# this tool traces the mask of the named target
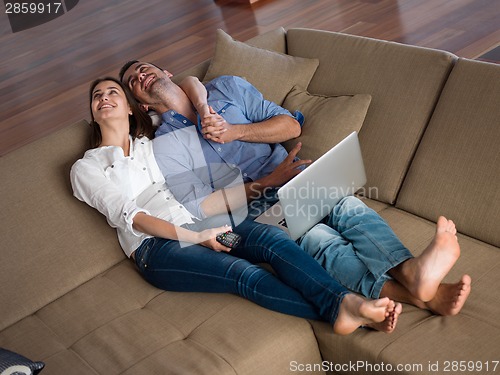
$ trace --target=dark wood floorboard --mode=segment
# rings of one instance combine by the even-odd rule
[[[1,48],[0,75],[0,156],[5,154],[44,135],[84,118],[89,119],[87,95],[89,82],[100,75],[116,74],[122,63],[131,58],[145,59],[159,63],[175,74],[210,57],[213,51],[216,28],[222,28],[240,41],[282,26],[286,28],[303,27],[330,30],[446,50],[463,57],[477,58],[500,45],[500,1],[486,0],[262,0],[252,5],[237,4],[228,0],[81,0],[76,7],[59,18],[34,28],[12,34],[5,11],[4,4],[0,4],[0,44]]]

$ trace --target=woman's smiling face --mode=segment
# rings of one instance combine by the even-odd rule
[[[92,92],[91,108],[94,119],[97,123],[102,124],[103,121],[111,119],[128,119],[128,115],[132,113],[125,94],[123,90],[116,82],[110,81],[103,81],[97,84]]]

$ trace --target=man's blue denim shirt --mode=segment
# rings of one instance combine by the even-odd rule
[[[157,162],[174,196],[195,216],[201,219],[206,217],[200,206],[205,197],[217,189],[256,180],[269,174],[286,158],[287,152],[280,144],[252,143],[237,141],[222,144],[204,139],[201,133],[199,116],[198,124],[194,124],[187,118],[172,110],[162,113],[162,123],[156,132],[154,142],[154,151]],[[288,115],[296,119],[302,127],[304,116],[298,111],[293,115],[287,110],[270,101],[265,100],[260,92],[244,79],[233,76],[221,76],[206,84],[208,95],[208,104],[230,124],[245,124],[261,122],[278,115]]]

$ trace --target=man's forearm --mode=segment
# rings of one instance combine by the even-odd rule
[[[279,143],[298,137],[301,132],[301,128],[299,122],[292,117],[285,115],[279,115],[258,123],[239,125],[235,125],[239,140],[248,142],[261,143]]]
[[[311,163],[311,160],[296,160],[296,157],[301,148],[300,141],[290,152],[286,158],[276,167],[272,173],[257,180],[228,188],[215,191],[206,197],[201,203],[201,209],[206,216],[211,216],[224,213],[239,208],[248,203],[263,196],[268,188],[275,188],[283,185],[299,173],[304,166]]]

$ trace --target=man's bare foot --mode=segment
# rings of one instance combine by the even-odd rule
[[[355,331],[358,327],[370,324],[383,322],[390,314],[390,310],[394,310],[394,302],[387,297],[375,300],[368,300],[355,294],[350,293],[350,294],[345,295],[340,306],[337,319],[333,327],[334,333],[342,335],[347,335]]]
[[[466,301],[471,291],[471,279],[469,275],[464,275],[459,282],[452,284],[441,284],[438,289],[437,293],[433,299],[425,303],[426,307],[436,314],[447,316],[456,315],[460,312]]]
[[[456,229],[453,222],[441,216],[437,223],[437,228],[435,236],[429,245],[420,256],[409,260],[401,264],[402,277],[397,278],[410,292],[417,299],[424,302],[430,302],[435,296],[443,279],[448,273],[460,256],[460,249],[456,235]]]
[[[394,308],[389,313],[385,320],[379,323],[375,323],[367,324],[366,327],[379,331],[386,333],[392,333],[396,327],[399,315],[402,313],[402,307],[401,303],[395,303]]]

